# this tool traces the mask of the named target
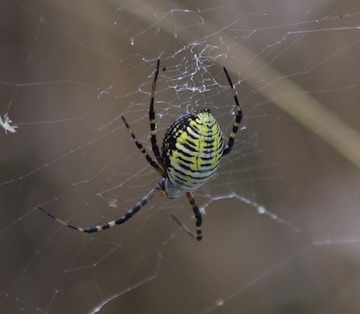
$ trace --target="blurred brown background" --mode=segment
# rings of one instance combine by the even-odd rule
[[[359,199],[359,52],[360,3],[356,1],[249,1],[226,1],[221,2],[121,1],[9,1],[0,2],[0,115],[8,114],[18,127],[16,134],[6,134],[0,127],[0,313],[138,313],[360,313],[360,278],[359,255],[360,230]],[[210,107],[228,136],[233,122],[234,103],[222,67],[227,67],[235,84],[244,113],[244,118],[232,153],[225,157],[215,178],[193,195],[204,212],[203,241],[197,244],[169,218],[173,213],[193,230],[195,223],[186,197],[168,200],[158,195],[138,214],[123,226],[93,235],[80,234],[62,226],[36,209],[41,203],[54,214],[81,226],[103,223],[121,215],[143,197],[160,179],[134,145],[120,118],[124,114],[138,137],[150,151],[148,112],[151,84],[158,56],[164,69],[159,76],[156,107],[159,145],[168,125],[179,115],[189,110]]]

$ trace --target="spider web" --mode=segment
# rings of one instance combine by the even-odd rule
[[[360,5],[358,1],[264,1],[181,2],[161,1],[78,1],[66,4],[59,1],[12,1],[0,3],[1,50],[0,117],[8,116],[17,133],[1,132],[0,220],[0,309],[2,313],[284,313],[358,313],[360,221],[358,213],[360,184],[359,105],[359,57]],[[159,146],[168,125],[184,112],[209,107],[221,125],[225,136],[229,136],[234,119],[234,101],[222,67],[227,66],[237,91],[244,115],[232,152],[224,158],[215,178],[193,194],[203,213],[203,241],[199,243],[190,238],[169,216],[174,214],[193,231],[195,226],[192,210],[185,196],[170,201],[159,194],[126,224],[108,231],[89,235],[75,232],[59,224],[39,211],[36,206],[43,205],[58,217],[83,227],[109,221],[124,214],[158,183],[160,178],[135,146],[121,120],[121,115],[125,115],[136,135],[150,153],[148,111],[154,70],[159,56],[161,61],[155,105]]]

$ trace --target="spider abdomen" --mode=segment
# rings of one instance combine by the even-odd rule
[[[195,190],[207,182],[217,169],[224,150],[222,134],[220,127],[208,108],[194,113],[185,114],[179,118],[170,126],[165,135],[162,150],[162,156],[167,177],[174,188],[182,192],[189,192]]]

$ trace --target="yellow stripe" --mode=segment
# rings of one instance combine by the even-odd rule
[[[168,159],[169,164],[166,170],[170,181],[178,188],[184,191],[194,190],[204,184],[215,172],[219,164],[223,151],[223,146],[222,133],[218,124],[210,111],[204,111],[191,115],[185,115],[174,122],[167,132],[163,147],[164,151],[163,156]]]

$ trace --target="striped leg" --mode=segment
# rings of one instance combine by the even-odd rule
[[[193,209],[195,215],[196,221],[196,234],[195,234],[184,224],[179,220],[176,216],[172,215],[171,216],[179,226],[185,230],[189,235],[199,241],[203,240],[202,239],[202,232],[201,228],[202,222],[202,217],[199,209],[191,193],[187,191],[186,195]]]
[[[228,143],[224,149],[223,154],[224,155],[228,154],[231,150],[234,144],[234,140],[242,119],[243,114],[237,97],[237,93],[234,87],[230,77],[225,67],[222,69],[224,69],[226,76],[231,87],[232,94],[235,100],[237,113],[236,114],[235,121],[233,126],[232,131],[229,137]]]
[[[160,61],[160,59],[158,59],[157,64],[157,66],[153,82],[152,84],[151,97],[149,112],[149,118],[151,134],[151,139],[152,149],[155,156],[160,166],[164,167],[162,158],[161,157],[159,148],[157,144],[156,133],[155,113],[154,108],[154,104],[156,88],[157,79],[159,71]]]
[[[162,177],[165,177],[165,173],[161,167],[153,160],[147,152],[146,150],[141,143],[136,137],[129,125],[124,116],[121,116],[121,117],[131,136],[136,145],[141,152],[152,167],[156,169]]]
[[[124,223],[128,220],[134,215],[154,196],[157,191],[161,191],[163,189],[162,185],[162,181],[154,188],[139,202],[123,216],[119,218],[101,225],[91,226],[84,228],[73,225],[62,220],[58,218],[46,210],[44,207],[40,206],[38,208],[50,217],[54,219],[60,223],[68,227],[80,232],[89,233],[99,232]]]

